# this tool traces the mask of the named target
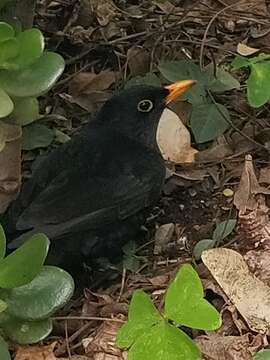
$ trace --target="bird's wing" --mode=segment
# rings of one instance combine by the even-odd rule
[[[76,232],[84,229],[97,228],[105,224],[129,217],[152,203],[153,199],[160,190],[164,174],[162,161],[159,162],[157,156],[136,148],[125,143],[121,143],[120,138],[116,147],[115,142],[110,140],[101,146],[91,144],[97,148],[92,153],[96,160],[89,158],[89,165],[85,164],[80,159],[68,158],[68,163],[64,164],[60,161],[58,165],[60,170],[54,178],[49,164],[52,159],[48,159],[42,163],[40,168],[25,189],[26,200],[22,191],[20,196],[24,209],[18,217],[16,223],[17,230],[23,230],[34,228],[47,233],[52,237],[59,236],[66,232]],[[46,166],[50,167],[45,174]]]

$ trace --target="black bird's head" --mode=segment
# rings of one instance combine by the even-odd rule
[[[191,80],[183,80],[164,87],[157,87],[145,85],[139,85],[124,90],[115,95],[105,103],[98,115],[98,119],[109,124],[117,131],[134,140],[143,143],[146,147],[156,148],[156,135],[158,124],[164,109],[170,102],[190,88],[196,81]]]

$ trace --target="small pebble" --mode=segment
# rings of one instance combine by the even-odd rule
[[[223,195],[226,197],[232,197],[234,194],[233,190],[229,189],[231,188],[227,188],[223,190]]]

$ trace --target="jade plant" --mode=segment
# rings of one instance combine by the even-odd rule
[[[1,360],[10,360],[7,342],[3,339],[9,339],[14,342],[21,344],[28,344],[37,342],[49,335],[52,329],[52,321],[50,317],[70,299],[73,293],[74,287],[74,283],[72,277],[65,271],[57,267],[43,265],[47,255],[49,247],[49,239],[43,234],[37,234],[33,236],[16,250],[5,257],[6,247],[6,238],[2,227],[0,225],[0,334],[0,348]]]
[[[218,312],[204,297],[203,288],[199,277],[197,273],[190,264],[186,264],[181,267],[172,283],[168,287],[165,297],[165,304],[163,313],[159,312],[147,294],[141,290],[136,290],[133,294],[129,309],[128,318],[128,322],[121,327],[118,333],[116,342],[119,347],[129,349],[128,356],[128,360],[150,360],[154,359],[159,360],[167,359],[178,360],[196,360],[201,359],[200,351],[196,344],[185,332],[180,329],[180,326],[184,326],[204,330],[213,330],[218,329],[221,325],[221,318]]]
[[[64,59],[58,54],[44,50],[44,38],[41,32],[37,29],[33,28],[22,31],[19,26],[13,27],[9,24],[4,22],[0,22],[0,131],[5,122],[10,124],[22,126],[28,125],[40,117],[39,110],[39,104],[37,97],[46,93],[52,87],[64,70]],[[2,143],[6,140],[2,134],[0,140]],[[44,127],[39,130],[43,131],[45,136]],[[48,134],[51,129],[47,129]]]

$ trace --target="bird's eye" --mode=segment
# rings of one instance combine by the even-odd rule
[[[138,111],[143,112],[150,112],[152,110],[153,106],[153,105],[152,101],[148,100],[143,100],[139,102],[137,106]]]

